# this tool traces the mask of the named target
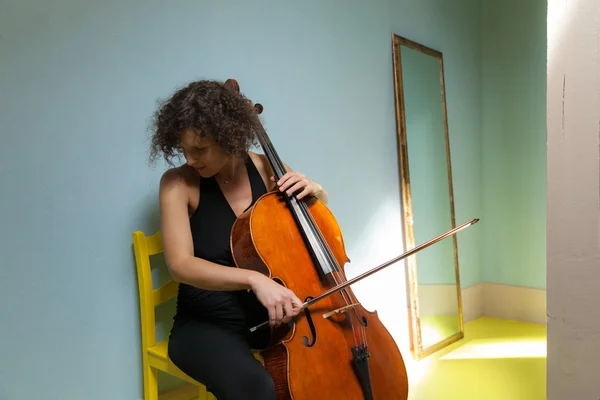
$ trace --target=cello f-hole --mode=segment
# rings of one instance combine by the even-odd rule
[[[312,320],[312,318],[310,312],[308,308],[305,308],[304,311],[312,336],[310,339],[306,336],[302,336],[302,343],[307,347],[312,347],[315,345],[317,338],[316,329]],[[306,302],[313,299],[310,296],[305,299],[305,303]]]
[[[359,322],[363,327],[367,327],[368,325],[368,321],[366,317],[364,316],[360,316],[357,311],[355,307],[353,310],[357,319]]]

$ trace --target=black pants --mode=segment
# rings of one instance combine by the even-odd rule
[[[169,357],[182,371],[203,384],[220,400],[277,400],[272,378],[259,361],[255,359],[251,352],[251,348],[263,348],[268,342],[268,329],[250,334],[249,328],[268,319],[268,313],[253,295],[238,292],[220,293],[215,295],[214,305],[200,315],[190,312],[178,312],[169,340]]]

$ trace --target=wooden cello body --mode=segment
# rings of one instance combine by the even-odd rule
[[[261,351],[265,366],[273,378],[279,400],[289,399],[300,400],[319,399],[338,400],[406,400],[408,396],[408,379],[404,361],[396,343],[375,312],[370,312],[363,307],[350,288],[346,287],[302,311],[293,321],[271,330],[271,342],[269,347]],[[259,198],[254,205],[239,217],[232,228],[231,237],[232,253],[237,267],[258,271],[290,289],[303,301],[307,301],[346,281],[344,266],[349,260],[345,250],[342,232],[334,216],[324,203],[315,198],[299,199],[273,190]],[[259,140],[278,180],[286,171],[265,132],[260,131]],[[230,89],[239,90],[234,79],[226,82]]]

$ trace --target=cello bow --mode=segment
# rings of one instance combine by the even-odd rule
[[[329,289],[321,294],[303,303],[300,309],[304,309],[345,288],[346,287],[356,283],[363,279],[392,265],[428,247],[441,240],[477,223],[480,218],[475,218],[453,229],[426,242],[394,258],[355,277]],[[269,325],[269,321],[264,322],[251,328],[250,331],[253,332]]]

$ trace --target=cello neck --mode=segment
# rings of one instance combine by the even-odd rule
[[[297,199],[294,195],[290,196],[284,195],[289,206],[291,212],[303,237],[308,250],[318,271],[322,277],[340,270],[336,260],[321,234],[305,202]],[[275,178],[278,181],[287,172],[285,167],[266,132],[259,120],[258,127],[257,137],[274,172]],[[254,106],[260,111],[262,111],[262,106],[259,104]]]
[[[299,200],[293,195],[282,194],[288,205],[291,213],[302,236],[318,273],[323,278],[331,273],[341,271],[334,256],[317,226],[305,202]],[[263,127],[257,114],[256,133],[257,137],[273,171],[277,181],[283,177],[287,172],[285,166],[276,151],[269,137]],[[235,79],[229,79],[224,84],[225,88],[233,92],[239,93],[239,85]],[[253,106],[259,115],[263,110],[263,106],[258,103]]]
[[[267,134],[260,123],[259,123],[257,135],[259,141],[264,152],[274,172],[275,178],[277,180],[281,179],[286,172],[286,168],[272,144]]]

